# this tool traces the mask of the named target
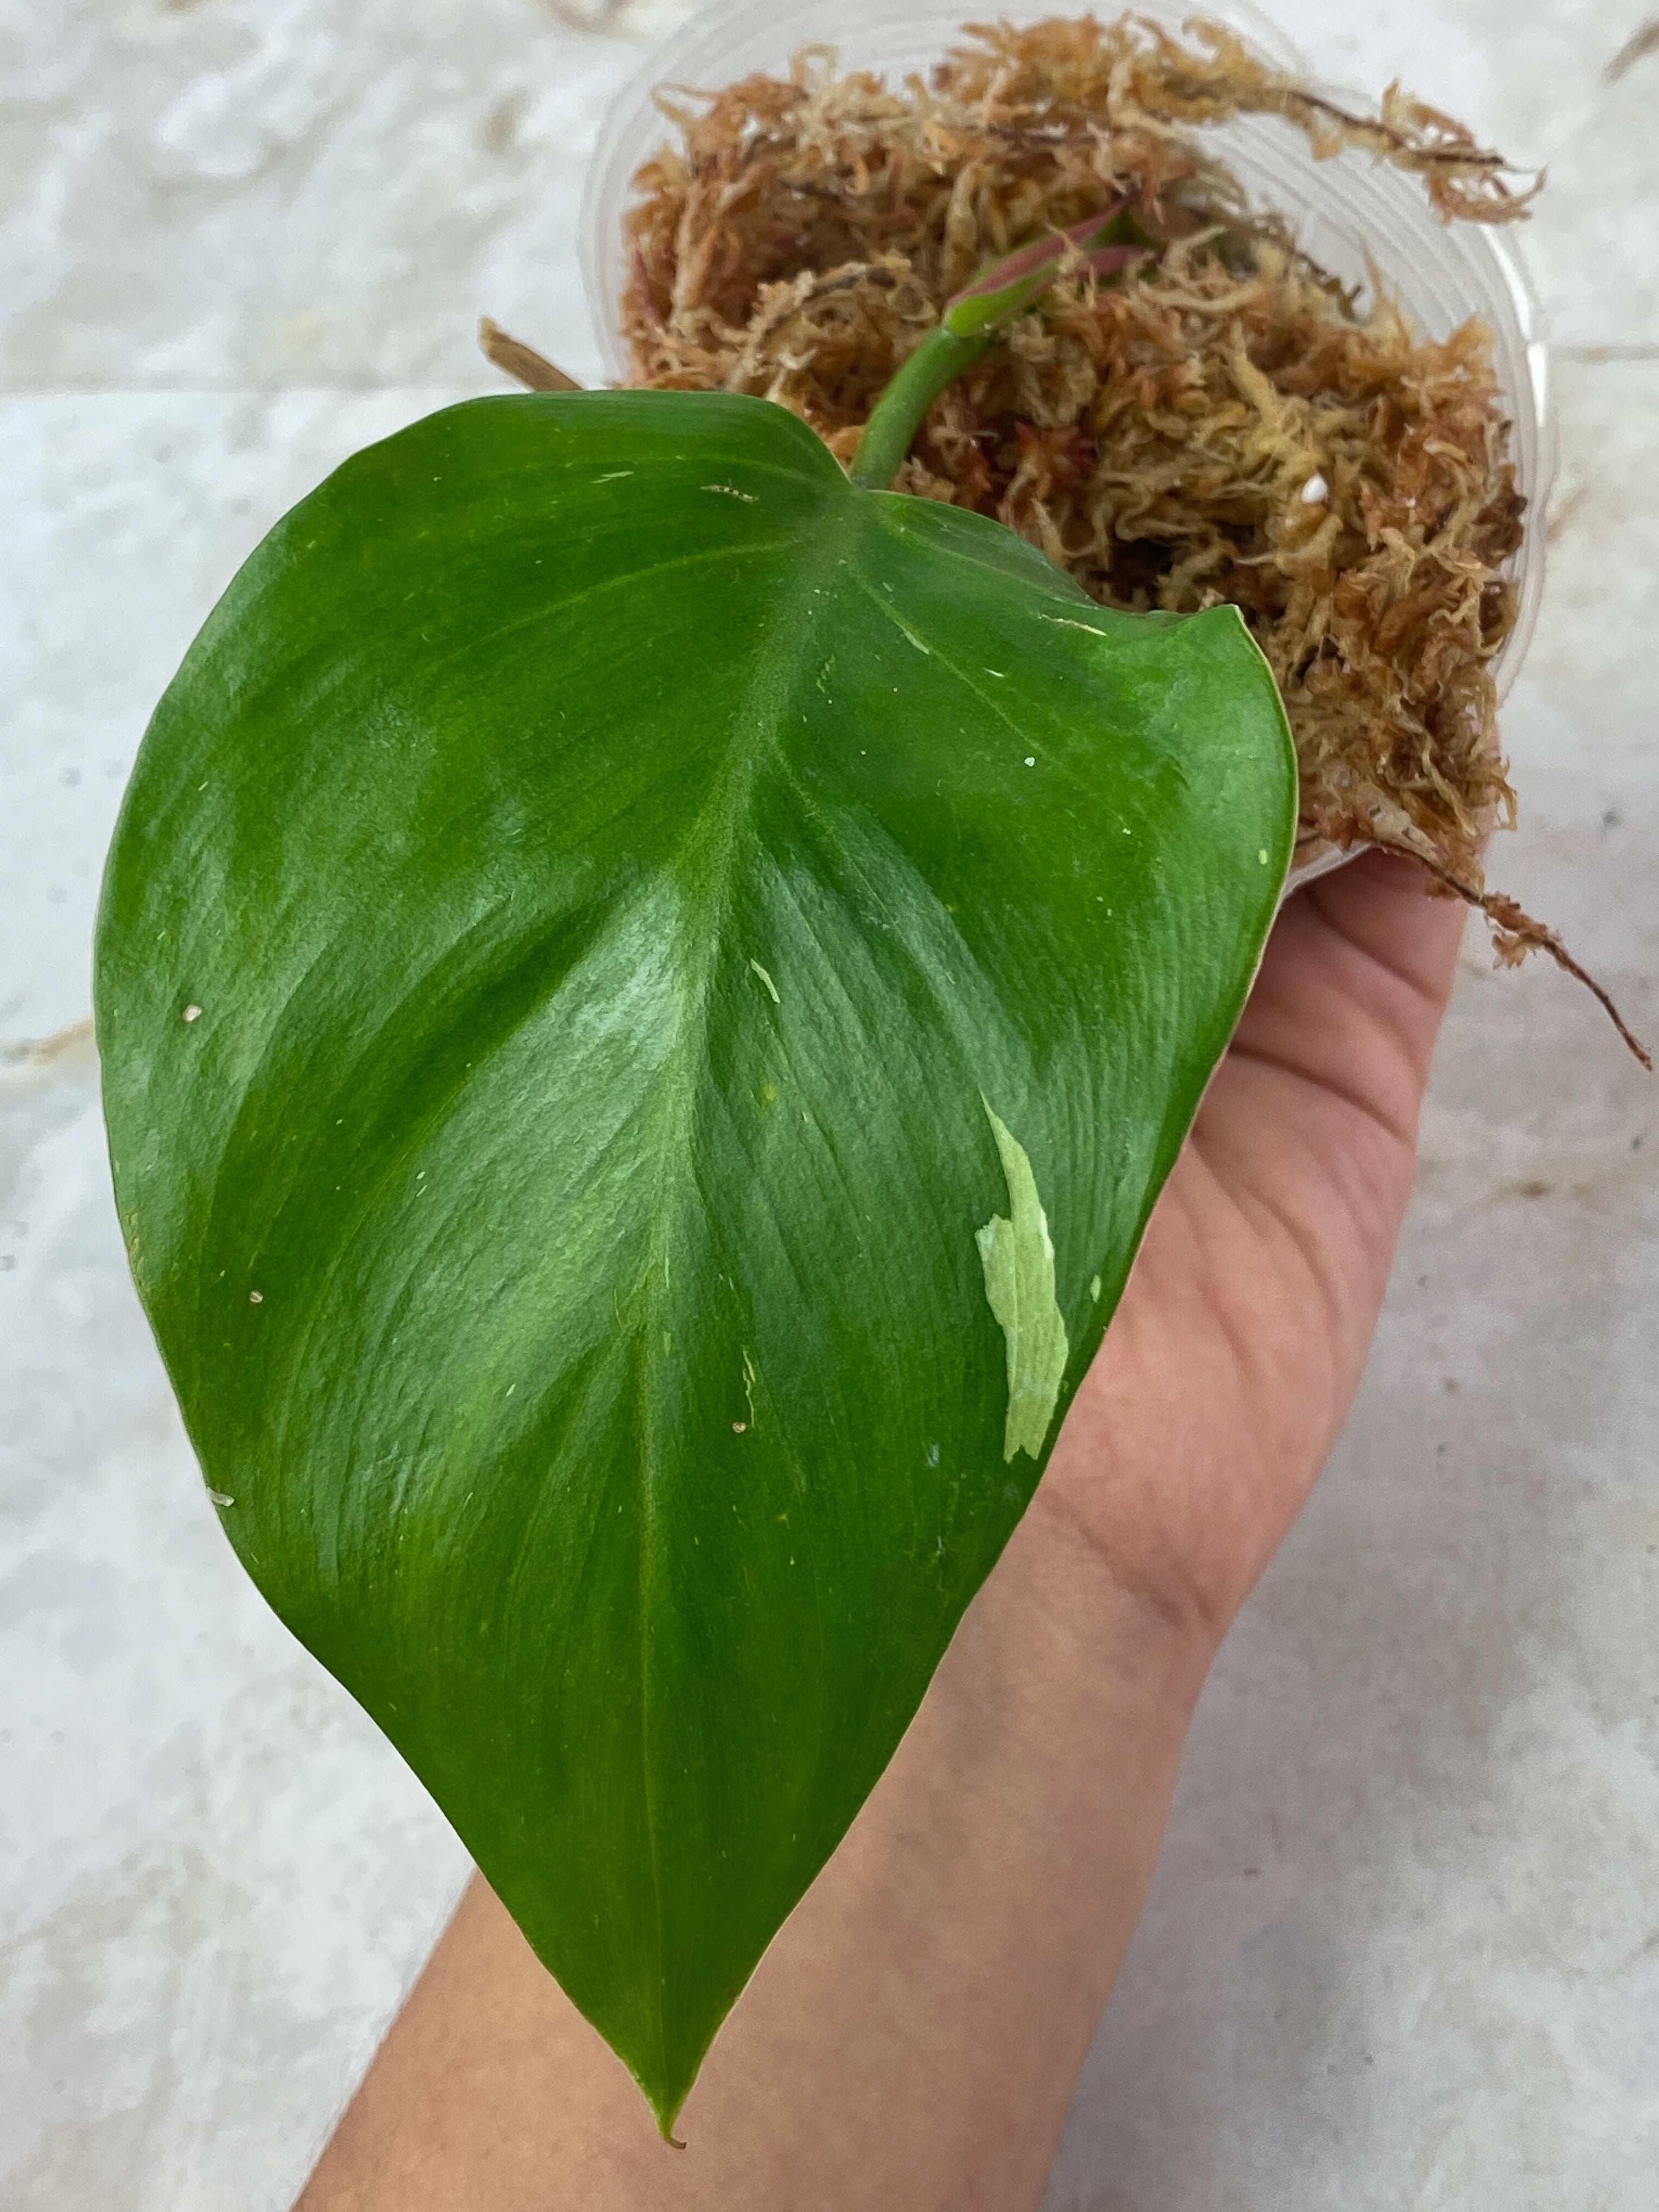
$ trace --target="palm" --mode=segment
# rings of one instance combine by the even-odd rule
[[[1097,1546],[1117,1580],[1170,1612],[1220,1632],[1304,1501],[1359,1381],[1413,1177],[1417,1116],[1431,1048],[1451,980],[1462,910],[1425,897],[1416,870],[1374,855],[1296,896],[1280,915],[1246,1012],[1152,1219],[1123,1302],[1070,1416],[1038,1498]]]

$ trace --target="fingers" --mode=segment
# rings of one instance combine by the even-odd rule
[[[1388,856],[1371,854],[1291,896],[1280,913],[1238,1031],[1199,1120],[1198,1139],[1221,1170],[1260,1192],[1279,1190],[1316,1164],[1327,1205],[1340,1188],[1346,1214],[1366,1224],[1368,1246],[1390,1225],[1408,1188],[1419,1109],[1437,1030],[1449,996],[1463,917],[1461,906],[1425,895],[1421,871]]]
[[[1370,988],[1376,1012],[1389,1018],[1424,1072],[1450,993],[1467,910],[1456,899],[1429,896],[1425,873],[1411,861],[1372,852],[1320,880],[1295,896],[1352,955],[1355,987]]]
[[[1291,896],[1279,914],[1237,1039],[1237,1049],[1294,1075],[1317,1082],[1382,1120],[1410,1144],[1436,1034],[1449,997],[1463,920],[1462,905],[1425,895],[1423,872],[1409,863],[1373,853]]]

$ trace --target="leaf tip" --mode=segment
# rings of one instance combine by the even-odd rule
[[[654,2086],[637,2073],[635,2077],[654,2119],[661,2140],[668,2148],[683,2152],[687,2147],[686,2140],[676,2135],[675,2127],[695,2080],[695,2071],[691,2081],[683,2080],[672,2086]]]

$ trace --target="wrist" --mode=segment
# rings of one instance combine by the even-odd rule
[[[1176,1730],[1183,1735],[1228,1622],[1177,1589],[1130,1573],[1059,1487],[1042,1484],[988,1589],[1000,1577],[1007,1587],[1005,1602],[1028,1615],[1032,1633],[1051,1647],[1054,1662],[1069,1666],[1095,1686],[1103,1724]]]

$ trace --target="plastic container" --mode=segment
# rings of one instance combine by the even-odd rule
[[[1494,363],[1512,422],[1511,450],[1519,489],[1528,501],[1529,528],[1507,568],[1519,584],[1518,620],[1492,666],[1500,701],[1513,685],[1533,630],[1543,584],[1545,514],[1556,459],[1544,315],[1512,237],[1484,224],[1440,222],[1419,179],[1353,150],[1317,162],[1300,131],[1274,117],[1253,117],[1202,129],[1201,142],[1228,165],[1255,204],[1290,220],[1304,248],[1320,266],[1369,295],[1373,271],[1427,335],[1442,339],[1473,314],[1483,318],[1495,335]],[[968,0],[902,0],[902,12],[890,14],[880,0],[717,0],[656,50],[618,95],[600,132],[582,206],[580,246],[584,283],[604,362],[618,381],[629,366],[618,333],[625,270],[622,228],[634,173],[672,134],[651,97],[658,86],[714,89],[758,70],[782,75],[801,46],[833,46],[843,67],[875,70],[896,82],[909,71],[927,72],[977,14]],[[1247,0],[1206,8],[1268,64],[1306,77],[1306,64],[1292,45]],[[1193,12],[1191,0],[1139,0],[1136,13],[1176,33]],[[1007,0],[996,15],[1018,25],[1066,11],[1067,0]],[[1371,97],[1315,82],[1315,87],[1353,112],[1371,112]],[[1333,854],[1296,870],[1301,881],[1344,855]]]

